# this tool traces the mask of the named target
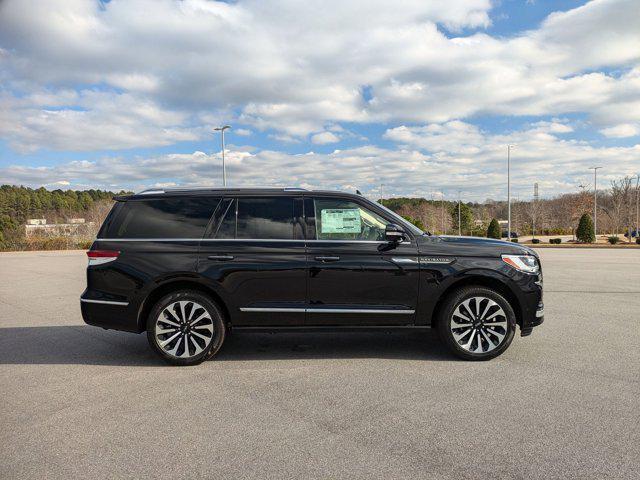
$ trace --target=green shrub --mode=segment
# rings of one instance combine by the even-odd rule
[[[531,241],[532,244],[538,244],[540,243],[540,239],[534,238]]]
[[[498,221],[494,218],[493,218],[490,223],[488,227],[486,235],[488,239],[489,238],[500,239],[501,237],[501,230]]]
[[[637,237],[635,241],[636,241],[636,244],[640,245],[640,237]]]
[[[591,217],[587,214],[583,214],[580,219],[578,227],[576,232],[576,236],[577,240],[583,243],[593,243],[595,240],[594,230],[594,226]]]
[[[620,240],[621,239],[617,236],[609,236],[608,238],[608,242],[612,245],[613,245],[617,244]]]
[[[512,238],[511,241],[513,243],[517,243],[519,242],[517,238]]]
[[[553,238],[549,240],[550,245],[551,244],[561,244],[562,239],[560,238]]]

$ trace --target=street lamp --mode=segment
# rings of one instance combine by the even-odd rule
[[[638,176],[637,174],[636,191],[636,223],[635,227],[636,231],[636,240],[640,239],[640,235],[639,231],[640,227],[639,221],[640,203],[640,173]]]
[[[603,167],[591,167],[589,168],[594,170],[594,237],[596,244],[597,242],[597,170]]]
[[[458,208],[458,236],[461,236],[461,191],[459,189],[458,193],[459,195]]]
[[[225,188],[227,184],[226,179],[225,153],[225,148],[224,133],[226,129],[230,129],[232,127],[228,125],[223,125],[225,126],[213,128],[216,131],[221,131],[222,157],[223,179],[223,185]]]
[[[444,199],[444,193],[442,190],[441,195],[441,211],[442,231],[445,236],[446,235],[445,222],[445,218]]]
[[[508,221],[507,236],[507,240],[510,241],[511,239],[511,207],[510,184],[510,151],[512,147],[515,147],[515,145],[509,144],[507,147],[508,153],[507,157],[507,161],[508,191]]]

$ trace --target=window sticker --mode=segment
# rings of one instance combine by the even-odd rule
[[[361,233],[361,217],[359,209],[321,209],[321,233]]]

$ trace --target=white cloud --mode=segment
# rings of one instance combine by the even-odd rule
[[[32,0],[4,0],[0,6],[0,34],[2,79],[8,90],[23,96],[46,85],[63,107],[68,90],[79,84],[100,85],[166,112],[181,112],[185,117],[164,135],[163,124],[156,125],[146,134],[113,133],[114,149],[147,144],[153,136],[159,146],[179,140],[203,111],[235,112],[238,120],[259,129],[272,129],[285,138],[304,138],[328,124],[344,122],[444,122],[480,114],[519,115],[557,115],[583,111],[600,128],[640,121],[640,29],[637,22],[637,0],[598,0],[569,11],[551,14],[538,28],[507,39],[480,33],[450,38],[442,31],[474,31],[490,25],[490,0],[406,1],[400,9],[392,2],[378,0],[366,3],[329,0],[316,5],[288,0],[247,0],[229,3],[200,0],[116,0],[103,4],[90,0],[43,2]],[[60,121],[69,127],[56,130],[57,116],[33,123],[34,115],[19,114],[13,117],[12,143],[33,148],[48,146],[45,138],[55,136],[72,151],[93,148],[72,130],[94,123],[99,131],[113,120],[103,104],[88,106],[88,115],[66,114]],[[371,99],[363,98],[362,86],[369,86]],[[34,109],[46,110],[45,105],[34,103]],[[616,119],[615,112],[622,112],[624,119]]]
[[[608,137],[617,138],[622,138],[635,136],[640,135],[640,126],[637,124],[620,124],[612,127],[606,128],[599,131],[603,134]]]
[[[400,127],[388,130],[385,137],[400,144],[399,148],[381,148],[372,145],[335,151],[327,154],[308,152],[304,154],[289,154],[272,150],[250,151],[242,147],[235,147],[226,154],[228,180],[232,186],[287,186],[298,185],[311,188],[353,190],[354,186],[366,193],[374,194],[382,181],[388,195],[430,196],[432,192],[443,191],[454,197],[460,188],[466,199],[479,201],[489,198],[504,198],[506,177],[506,144],[517,144],[512,153],[512,190],[515,197],[530,198],[533,183],[538,181],[542,196],[577,190],[580,179],[589,175],[588,167],[597,163],[606,167],[598,173],[604,187],[608,180],[625,175],[634,175],[640,162],[640,145],[629,147],[597,147],[585,142],[563,139],[560,133],[551,133],[548,128],[535,125],[507,134],[488,134],[464,122],[454,121],[443,124],[433,124],[417,127]],[[158,185],[221,185],[221,154],[195,152],[191,154],[173,154],[127,160],[115,157],[107,157],[94,162],[75,161],[52,167],[34,167],[12,166],[0,169],[0,177],[11,183],[38,186],[67,180],[71,189],[88,186],[116,189],[124,188],[137,190]]]
[[[322,145],[334,143],[341,141],[339,137],[333,133],[329,131],[325,131],[312,135],[311,140],[313,144]]]
[[[333,0],[318,3],[289,0],[241,0],[229,3],[203,0],[136,0],[43,2],[35,0],[0,0],[0,137],[18,153],[44,148],[62,151],[89,151],[164,146],[211,137],[212,126],[232,122],[234,139],[266,131],[268,137],[300,147],[306,142],[323,145],[343,140],[371,144],[352,124],[388,124],[384,137],[399,147],[385,148],[370,145],[322,154],[295,155],[234,145],[229,155],[229,175],[240,184],[302,185],[332,188],[376,189],[382,178],[390,193],[426,195],[428,191],[464,189],[470,198],[501,197],[504,183],[504,144],[518,143],[514,155],[514,187],[529,191],[534,176],[545,195],[576,188],[574,178],[596,161],[605,166],[602,175],[617,176],[637,171],[639,147],[597,147],[578,139],[582,130],[562,117],[576,118],[611,139],[640,136],[640,30],[637,19],[637,0],[597,0],[570,11],[553,14],[534,29],[507,37],[491,36],[482,30],[491,24],[490,0],[406,1],[401,8],[389,1],[358,2]],[[107,188],[218,182],[220,158],[201,152],[127,159],[111,155],[97,162],[75,161],[52,167],[9,166],[0,170],[2,181],[35,185],[62,182]],[[484,116],[505,116],[504,133],[488,133],[468,120]],[[531,125],[515,132],[508,120],[514,116],[533,116]]]
[[[0,134],[16,151],[27,152],[43,147],[55,150],[82,150],[115,149],[167,145],[182,141],[195,140],[201,137],[207,129],[202,126],[188,126],[189,118],[186,113],[164,109],[152,101],[132,94],[120,94],[90,90],[83,90],[72,94],[67,91],[61,92],[65,100],[64,106],[56,95],[46,91],[38,91],[27,97],[17,98],[0,92],[0,108],[4,113],[0,118]]]

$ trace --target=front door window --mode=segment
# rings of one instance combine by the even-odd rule
[[[315,200],[314,210],[316,223],[316,240],[346,240],[385,241],[385,229],[387,222],[379,215],[350,200],[342,199],[329,199],[319,198]]]

